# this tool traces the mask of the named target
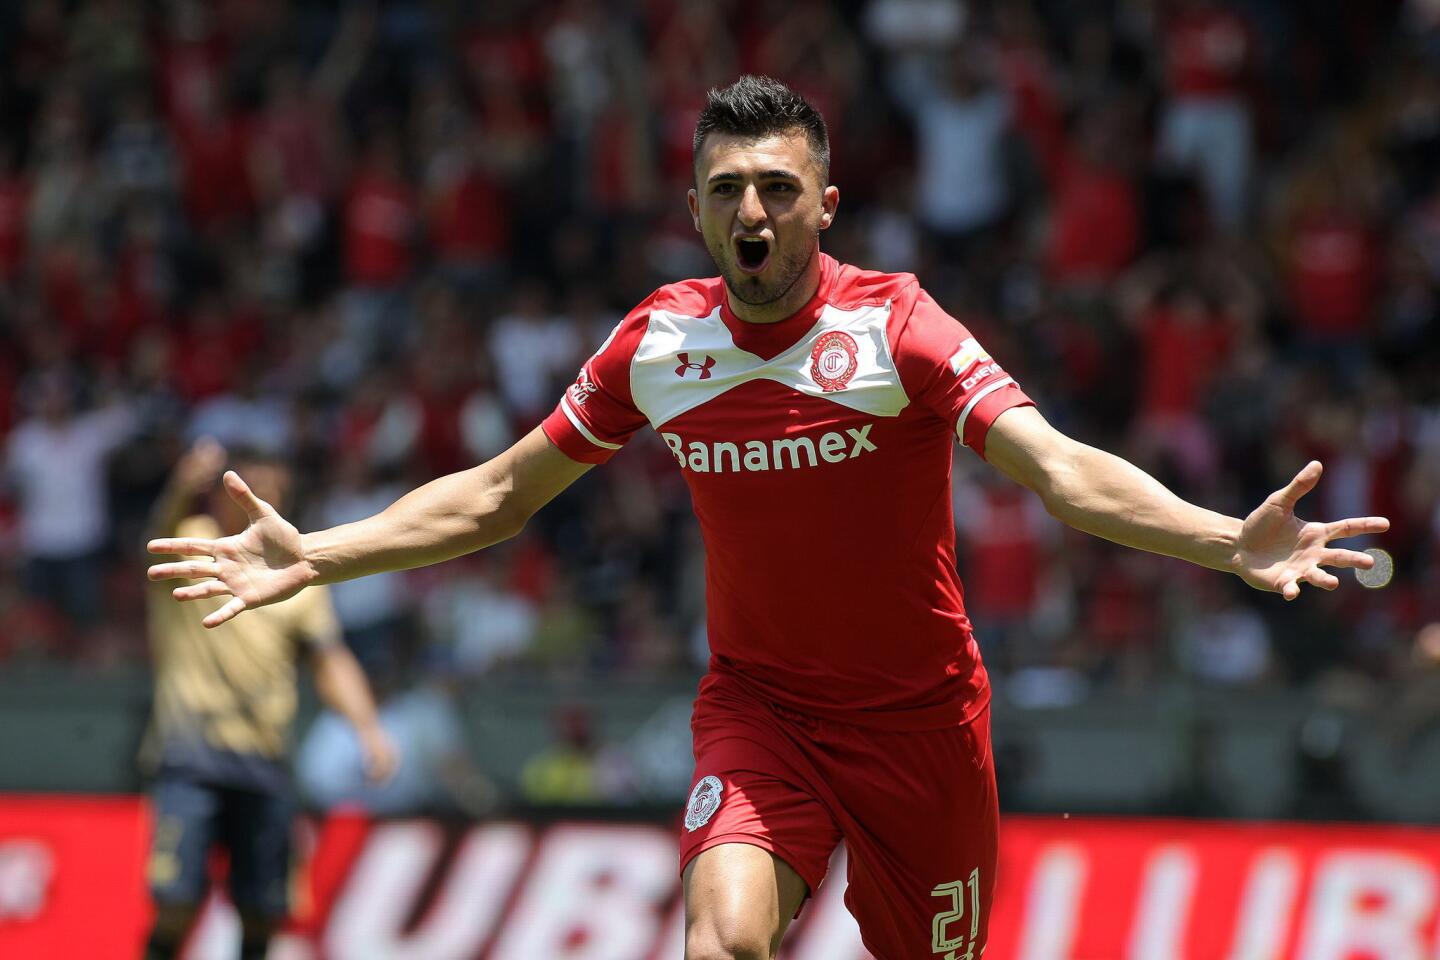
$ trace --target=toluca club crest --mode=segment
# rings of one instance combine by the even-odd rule
[[[821,335],[817,340],[811,354],[812,361],[810,372],[812,378],[826,393],[844,389],[856,372],[858,365],[858,347],[855,340],[848,334],[842,331],[830,331]]]
[[[688,800],[685,817],[685,826],[688,832],[693,832],[708,822],[719,807],[724,787],[716,776],[706,776],[696,783]]]

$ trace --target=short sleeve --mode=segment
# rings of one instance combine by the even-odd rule
[[[895,359],[910,398],[949,424],[960,441],[984,459],[984,441],[989,429],[999,415],[1012,407],[1034,405],[1032,401],[964,325],[941,309],[925,291],[916,289],[911,309],[892,336]]]
[[[630,386],[631,361],[648,321],[649,300],[621,321],[582,368],[555,408],[541,425],[548,438],[571,459],[585,463],[603,463],[615,454],[647,420],[634,404]]]
[[[330,591],[323,586],[312,586],[303,590],[286,603],[293,604],[293,630],[298,644],[305,649],[322,649],[341,642],[342,628],[335,611]]]

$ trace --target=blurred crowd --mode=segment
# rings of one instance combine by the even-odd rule
[[[828,118],[842,203],[825,249],[860,266],[916,273],[944,307],[966,322],[1062,429],[1135,460],[1187,498],[1241,516],[1313,457],[1327,473],[1303,510],[1315,516],[1389,515],[1396,577],[1384,590],[1312,591],[1290,605],[1210,573],[1114,548],[1056,526],[1033,498],[959,451],[955,490],[961,574],[992,674],[1021,702],[1066,703],[1097,689],[1173,678],[1226,687],[1304,686],[1340,675],[1381,690],[1439,656],[1415,638],[1440,616],[1440,10],[1433,0],[1291,4],[1275,0],[539,0],[332,2],[289,0],[27,0],[0,7],[0,663],[67,659],[94,668],[144,659],[142,541],[147,512],[178,455],[198,437],[285,456],[298,472],[291,512],[303,530],[363,517],[423,480],[488,459],[537,423],[619,317],[660,283],[714,272],[685,211],[693,124],[706,90],[747,71],[775,75],[809,96]],[[702,557],[684,485],[663,445],[647,434],[544,511],[515,542],[443,566],[334,588],[349,643],[381,686],[427,671],[456,679],[504,670],[583,679],[694,673],[704,662]],[[583,721],[571,718],[559,740],[588,741]]]

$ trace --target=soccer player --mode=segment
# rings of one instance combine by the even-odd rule
[[[1322,468],[1313,462],[1242,521],[1186,503],[1132,465],[1053,430],[999,363],[910,276],[870,273],[822,255],[818,238],[835,218],[840,193],[829,181],[825,122],[809,104],[776,81],[749,76],[711,93],[696,127],[690,213],[722,276],[663,286],[620,322],[541,426],[487,464],[429,482],[370,519],[302,536],[232,472],[224,482],[252,522],[239,536],[159,541],[150,549],[204,557],[150,568],[151,578],[212,578],[174,591],[177,599],[227,598],[204,622],[211,626],[315,584],[445,560],[512,536],[549,500],[649,423],[668,445],[689,485],[706,546],[710,667],[693,710],[695,777],[681,832],[687,960],[772,957],[803,899],[818,886],[840,838],[850,849],[848,902],[871,953],[881,960],[976,960],[983,952],[996,864],[997,809],[989,730],[989,689],[955,573],[949,472],[955,439],[1039,496],[1054,516],[1093,535],[1238,575],[1253,586],[1294,599],[1303,583],[1334,590],[1339,581],[1320,567],[1367,567],[1368,555],[1326,546],[1331,539],[1387,530],[1383,517],[1306,524],[1293,515],[1298,500],[1317,483]]]
[[[321,699],[356,726],[369,776],[386,779],[395,767],[394,751],[378,723],[374,702],[361,668],[340,640],[340,630],[326,590],[309,591],[214,631],[201,627],[202,612],[178,606],[157,586],[149,598],[149,627],[155,676],[154,712],[141,763],[152,776],[153,835],[147,873],[157,913],[146,950],[146,960],[176,958],[208,890],[208,856],[217,845],[229,854],[228,890],[241,919],[242,960],[264,957],[272,933],[288,912],[291,826],[294,808],[286,764],[297,697],[296,660],[308,655]],[[157,535],[212,538],[246,529],[247,516],[216,487],[227,453],[217,442],[202,439],[182,456],[157,504],[151,525]],[[288,470],[277,461],[241,455],[234,462],[269,499],[280,501],[288,485]],[[196,501],[209,495],[205,510],[191,513]]]

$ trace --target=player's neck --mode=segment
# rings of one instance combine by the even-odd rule
[[[757,324],[771,324],[778,323],[792,316],[814,297],[819,288],[822,277],[822,258],[817,247],[804,271],[783,297],[766,304],[748,304],[738,300],[730,290],[726,290],[727,302],[732,314],[743,322]]]

